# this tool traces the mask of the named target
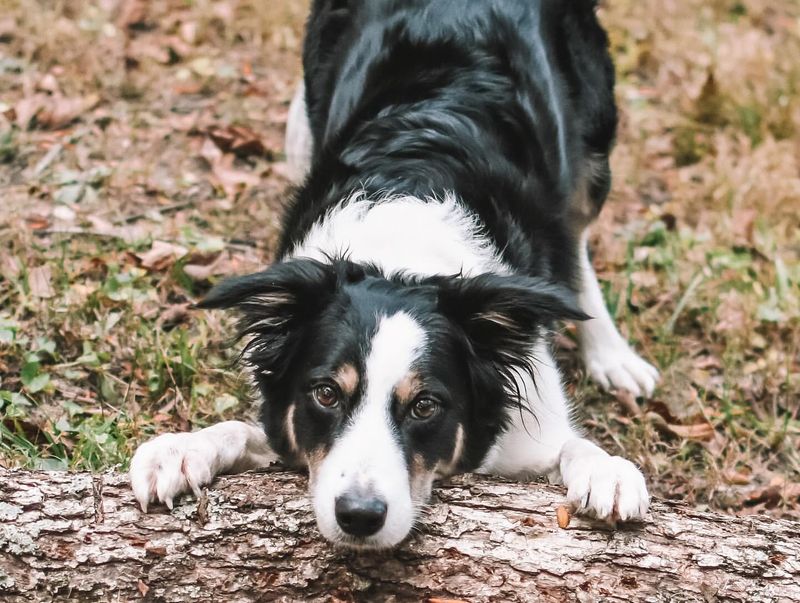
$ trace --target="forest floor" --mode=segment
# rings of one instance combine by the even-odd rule
[[[222,276],[256,270],[270,261],[288,183],[281,143],[289,102],[298,79],[305,3],[294,0],[37,0],[0,0],[0,466],[85,469],[124,468],[137,444],[161,432],[194,429],[249,412],[247,382],[231,367],[230,316],[192,311],[188,306]],[[574,330],[568,326],[556,337],[569,385],[589,434],[643,467],[654,494],[726,511],[800,517],[800,6],[792,0],[609,0],[600,8],[617,66],[621,124],[613,159],[614,189],[594,234],[594,261],[613,315],[638,350],[662,371],[662,383],[651,400],[603,393],[587,380],[576,357]]]

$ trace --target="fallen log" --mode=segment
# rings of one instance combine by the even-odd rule
[[[468,475],[439,486],[421,530],[396,551],[361,553],[335,550],[319,537],[305,492],[305,476],[278,470],[219,478],[198,502],[187,498],[171,512],[140,513],[124,475],[0,470],[0,598],[3,602],[68,600],[87,601],[429,601],[455,600],[466,601],[800,601],[800,524],[763,517],[741,518],[704,512],[673,502],[654,502],[648,522],[615,530],[574,516],[565,530],[559,527],[555,512],[563,500],[563,489],[539,483],[525,484]]]

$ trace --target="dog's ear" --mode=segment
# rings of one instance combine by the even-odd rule
[[[304,329],[330,302],[338,287],[339,273],[335,266],[307,258],[278,263],[261,272],[227,279],[212,289],[196,307],[203,309],[234,308],[241,313],[239,337],[252,336],[242,354],[247,363],[258,369],[260,375],[266,379],[279,378],[286,370],[299,344]]]
[[[486,274],[475,277],[442,279],[438,281],[438,310],[462,328],[471,347],[477,356],[492,363],[507,379],[514,369],[530,372],[531,355],[535,342],[542,337],[541,331],[559,319],[584,320],[589,318],[579,307],[574,292],[566,287],[538,278]]]
[[[237,308],[247,316],[260,319],[270,316],[288,321],[299,318],[325,303],[325,295],[333,294],[337,281],[337,272],[332,265],[309,259],[299,259],[275,264],[263,271],[243,276],[228,278],[213,288],[196,306],[202,309]]]

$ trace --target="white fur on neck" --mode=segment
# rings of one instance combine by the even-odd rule
[[[483,233],[477,219],[464,208],[451,193],[442,200],[423,200],[410,196],[389,197],[376,201],[367,198],[363,192],[358,192],[335,207],[311,228],[305,240],[292,251],[291,257],[308,257],[324,261],[327,257],[346,257],[352,261],[377,264],[386,274],[401,272],[423,275],[479,274],[488,272],[505,273],[511,272],[503,263],[496,248]]]

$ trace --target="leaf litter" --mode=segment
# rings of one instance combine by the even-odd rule
[[[289,184],[281,147],[288,106],[300,74],[299,52],[307,4],[284,0],[221,0],[207,4],[172,0],[120,0],[115,2],[53,3],[32,12],[16,1],[0,19],[0,172],[4,209],[0,222],[0,465],[100,469],[125,466],[137,443],[157,433],[195,428],[253,412],[247,383],[230,365],[237,351],[227,346],[231,317],[190,309],[218,278],[259,269],[271,260]],[[594,262],[610,308],[626,337],[662,371],[663,381],[651,400],[602,393],[583,377],[571,326],[558,336],[560,357],[587,427],[610,450],[633,459],[646,471],[653,494],[734,512],[800,516],[800,274],[800,100],[794,86],[800,79],[800,9],[791,1],[746,0],[733,6],[694,0],[672,5],[668,14],[659,1],[614,0],[600,8],[617,64],[620,117],[619,143],[613,157],[614,189],[593,235]]]

